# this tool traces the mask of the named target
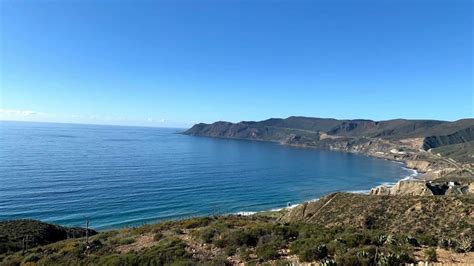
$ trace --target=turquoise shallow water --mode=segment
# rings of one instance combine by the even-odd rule
[[[81,226],[85,216],[90,217],[92,228],[106,229],[186,217],[215,214],[259,211],[285,207],[288,202],[295,203],[317,198],[329,192],[366,190],[383,183],[391,183],[412,173],[400,164],[358,155],[337,152],[289,147],[271,143],[186,136],[176,133],[184,130],[175,129],[10,122],[0,122],[0,220],[23,218],[32,218],[66,225]]]

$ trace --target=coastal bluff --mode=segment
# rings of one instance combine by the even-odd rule
[[[318,118],[293,116],[284,119],[274,118],[261,121],[245,121],[234,123],[220,121],[211,124],[199,123],[182,133],[187,135],[220,138],[242,139],[274,142],[299,147],[327,149],[362,154],[405,163],[408,168],[414,169],[423,174],[423,179],[429,180],[449,175],[463,175],[466,171],[470,176],[474,175],[474,119],[462,119],[457,121],[419,120],[398,119],[382,121],[376,121],[363,119],[347,120],[340,120],[328,118]]]
[[[470,181],[444,181],[405,180],[401,180],[397,182],[394,186],[388,186],[382,185],[371,189],[369,193],[371,195],[399,195],[422,196],[445,195],[474,195],[474,179]]]

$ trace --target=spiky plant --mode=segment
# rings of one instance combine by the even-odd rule
[[[382,246],[386,241],[387,240],[387,236],[384,234],[382,234],[378,236],[377,240],[377,244],[378,246]]]
[[[397,245],[397,241],[396,236],[395,236],[391,234],[389,235],[388,235],[386,239],[385,244],[396,245]]]
[[[337,265],[335,261],[331,259],[323,259],[320,263],[321,266],[335,266]]]
[[[406,243],[410,244],[411,245],[416,247],[420,245],[419,244],[416,238],[413,237],[409,235],[409,237],[408,235],[405,239]]]
[[[459,244],[459,248],[464,252],[470,252],[472,249],[472,239],[468,237],[464,236],[460,238],[458,242]]]
[[[365,250],[362,250],[358,252],[357,255],[358,257],[363,258],[367,258],[369,257],[369,253]]]

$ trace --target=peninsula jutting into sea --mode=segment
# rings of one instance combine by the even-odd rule
[[[90,228],[66,227],[33,220],[11,220],[0,222],[0,248],[2,263],[7,265],[32,263],[42,265],[78,263],[99,265],[172,264],[186,265],[291,264],[295,265],[317,263],[324,265],[394,265],[424,261],[428,262],[469,264],[474,258],[473,246],[474,176],[474,119],[465,119],[452,122],[431,120],[406,120],[402,119],[383,121],[361,120],[343,120],[301,117],[290,117],[285,119],[272,119],[256,122],[197,124],[181,133],[185,135],[271,142],[303,148],[315,148],[313,152],[326,149],[360,154],[399,162],[418,172],[390,186],[385,185],[373,187],[367,194],[342,192],[330,193],[310,202],[296,202],[278,210],[241,214],[217,214],[98,232]],[[88,225],[93,216],[85,219]]]

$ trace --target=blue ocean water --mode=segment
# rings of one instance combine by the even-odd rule
[[[317,198],[329,192],[366,190],[382,183],[393,182],[412,173],[400,164],[359,155],[311,149],[296,148],[263,142],[195,137],[177,134],[181,129],[35,123],[13,122],[0,122],[0,220],[23,218],[32,218],[64,225],[82,226],[85,216],[90,217],[92,227],[100,230],[173,219],[204,215],[259,211],[285,207],[288,202],[296,203]]]

